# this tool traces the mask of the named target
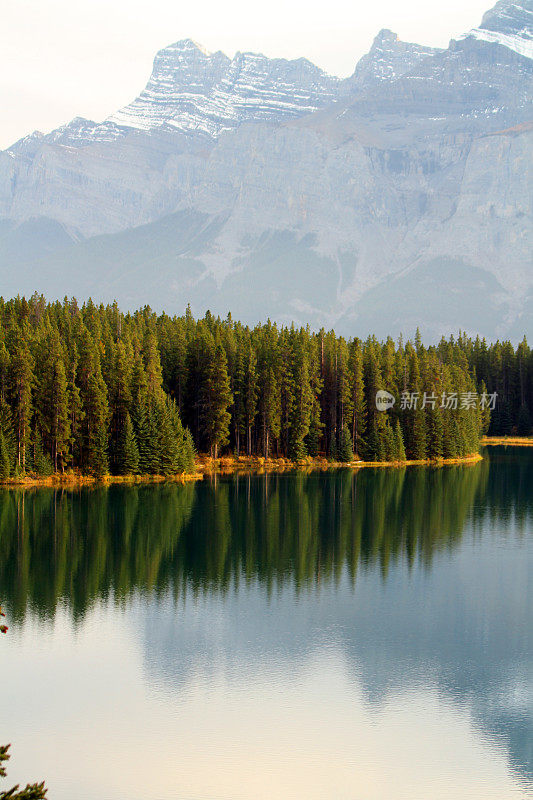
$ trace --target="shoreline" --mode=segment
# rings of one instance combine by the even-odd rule
[[[0,488],[5,489],[56,488],[72,489],[87,486],[131,485],[148,484],[177,483],[183,484],[203,480],[205,476],[245,473],[257,473],[300,471],[305,472],[345,469],[356,470],[366,468],[402,468],[416,466],[437,467],[455,465],[471,465],[483,460],[482,454],[476,453],[462,458],[413,460],[380,462],[367,462],[360,460],[349,462],[328,461],[325,457],[309,458],[299,462],[293,462],[285,458],[266,458],[255,456],[223,456],[215,460],[206,456],[200,456],[197,461],[195,473],[174,475],[129,475],[119,476],[107,475],[100,478],[74,473],[58,474],[42,477],[31,475],[0,481]]]
[[[42,477],[30,475],[0,481],[0,488],[5,489],[46,488],[78,488],[84,486],[101,486],[121,484],[133,485],[157,483],[186,483],[203,479],[203,474],[198,472],[165,476],[161,475],[123,475],[119,476],[107,475],[98,478],[93,476],[74,473],[58,474]]]
[[[484,436],[480,442],[480,446],[506,446],[529,447],[533,447],[533,437],[505,436],[507,437],[492,437]]]
[[[401,461],[375,462],[356,460],[349,462],[342,462],[330,461],[323,457],[305,459],[300,462],[293,462],[284,458],[266,458],[254,456],[224,456],[216,460],[206,457],[200,458],[199,469],[206,474],[231,474],[239,472],[275,472],[296,470],[303,471],[323,471],[343,469],[349,469],[356,470],[366,468],[402,468],[410,466],[422,466],[435,467],[477,463],[484,459],[480,453],[476,453],[460,458],[411,460]]]

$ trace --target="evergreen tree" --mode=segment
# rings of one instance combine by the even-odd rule
[[[38,475],[45,476],[50,476],[54,470],[54,466],[51,458],[43,447],[43,444],[40,431],[37,429],[34,434],[33,447],[33,469]]]
[[[402,432],[399,420],[396,421],[394,436],[394,459],[401,462],[406,460],[406,456]]]
[[[257,357],[249,339],[248,341],[246,360],[244,408],[247,442],[247,455],[252,455],[252,429],[257,413],[257,399],[258,395],[257,380]]]
[[[77,383],[78,357],[78,351],[75,343],[73,343],[70,357],[70,361],[68,375],[68,399],[70,430],[70,460],[80,466],[82,461],[83,436],[82,425],[84,418],[84,413],[80,389]]]
[[[384,459],[387,461],[396,461],[396,445],[394,431],[392,427],[388,421],[387,422],[384,430],[383,441]]]
[[[355,452],[360,453],[364,452],[364,443],[366,416],[366,406],[364,390],[363,365],[363,357],[360,342],[357,338],[353,343],[350,352],[350,357],[352,380],[352,434],[353,448]]]
[[[343,428],[341,435],[341,439],[338,454],[338,460],[347,463],[353,461],[353,457],[352,440],[350,433],[346,424]]]
[[[0,428],[0,479],[5,480],[10,476],[11,471],[11,467],[9,455],[4,436],[2,431]]]
[[[305,439],[305,446],[308,454],[313,458],[319,456],[322,433],[324,426],[320,418],[320,413],[321,411],[319,402],[315,399],[312,406],[310,423],[309,427],[309,431]]]
[[[179,446],[176,432],[173,428],[168,407],[166,405],[159,408],[159,428],[160,450],[160,470],[163,475],[171,475],[178,473],[180,459]]]
[[[306,456],[305,439],[308,433],[311,419],[312,399],[312,393],[310,383],[308,355],[305,350],[301,337],[298,337],[292,333],[292,352],[290,376],[287,384],[288,392],[292,395],[288,415],[289,419],[288,456],[295,461],[300,460]]]
[[[426,421],[424,412],[420,409],[416,409],[413,413],[412,420],[410,447],[410,458],[414,460],[424,460],[427,456],[427,444]]]
[[[10,347],[11,351],[10,356],[11,390],[15,433],[17,445],[17,461],[19,469],[24,473],[26,466],[26,453],[30,440],[30,426],[32,410],[33,362],[29,345],[30,333],[26,325],[12,329]]]
[[[114,461],[116,473],[124,475],[135,474],[139,473],[139,452],[130,415],[127,411],[124,422],[120,431],[118,437]]]
[[[5,453],[4,471],[7,463],[7,472],[6,477],[12,472],[16,457],[16,451],[10,407],[4,398],[0,397],[0,433],[2,437]]]
[[[444,449],[444,426],[442,418],[442,412],[437,408],[433,409],[429,409],[427,415],[427,456],[431,459],[439,459],[443,457]]]
[[[530,436],[532,429],[532,425],[531,418],[527,404],[521,406],[518,417],[517,428],[517,432],[519,436]]]
[[[108,468],[108,436],[107,432],[108,416],[107,389],[102,374],[98,349],[89,331],[85,329],[81,345],[79,367],[81,395],[83,405],[84,423],[82,459],[84,465],[89,473],[99,477],[103,476]]]
[[[525,339],[516,349],[509,341],[492,344],[460,334],[427,349],[418,334],[414,343],[372,338],[347,342],[332,331],[314,334],[307,328],[279,327],[269,322],[251,330],[229,317],[223,320],[209,314],[195,322],[189,308],[183,317],[157,316],[147,307],[133,314],[123,315],[115,304],[107,307],[89,302],[80,307],[74,300],[49,305],[41,296],[0,302],[0,428],[6,453],[3,473],[32,469],[48,471],[51,462],[58,471],[70,465],[81,472],[102,475],[110,465],[114,473],[135,468],[137,447],[139,473],[169,473],[194,468],[194,449],[214,454],[229,443],[239,452],[283,455],[296,460],[325,451],[331,458],[348,458],[349,450],[371,460],[400,460],[404,458],[455,457],[477,451],[480,433],[503,434],[532,429],[527,409],[533,408],[533,355]],[[424,392],[440,397],[453,392],[459,397],[480,393],[497,401],[495,413],[485,408],[421,403]],[[381,414],[375,407],[376,391],[418,392],[418,404]],[[347,448],[346,427],[352,446]]]
[[[231,417],[228,409],[231,403],[232,398],[227,368],[227,359],[222,345],[218,344],[215,348],[212,361],[209,365],[203,392],[203,426],[211,454],[216,460],[220,448],[229,442],[229,425]]]
[[[237,354],[236,367],[233,386],[233,418],[236,452],[239,457],[240,454],[241,437],[245,431],[246,427],[246,375],[245,354],[242,345]]]

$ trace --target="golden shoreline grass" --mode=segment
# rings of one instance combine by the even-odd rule
[[[17,489],[34,488],[76,488],[87,486],[131,485],[193,482],[214,474],[226,475],[236,473],[258,473],[298,471],[330,471],[339,469],[386,468],[401,468],[413,466],[426,466],[437,467],[450,465],[473,464],[482,460],[481,454],[472,454],[463,458],[414,460],[379,462],[367,462],[360,460],[344,463],[327,460],[325,457],[309,458],[297,463],[285,458],[265,458],[257,456],[224,456],[215,460],[205,455],[198,456],[195,473],[165,476],[161,475],[131,475],[119,476],[107,475],[99,478],[75,473],[55,474],[44,477],[32,475],[8,479],[0,482],[0,487]]]
[[[297,463],[285,458],[266,458],[258,456],[223,456],[215,460],[206,455],[200,455],[197,460],[195,473],[166,476],[160,475],[136,475],[116,476],[108,475],[98,478],[73,472],[42,477],[31,475],[9,479],[0,482],[1,488],[32,488],[36,487],[67,488],[100,485],[137,485],[141,484],[180,483],[202,480],[205,475],[218,474],[230,474],[240,472],[252,472],[259,473],[293,471],[324,471],[340,469],[385,468],[400,468],[412,466],[430,466],[434,467],[477,463],[482,460],[481,454],[477,453],[462,458],[413,460],[380,462],[367,462],[360,460],[344,463],[327,460],[325,457],[309,458]],[[504,437],[485,437],[480,440],[480,446],[498,446],[533,447],[533,437],[508,436]]]
[[[481,439],[480,446],[487,446],[502,445],[526,447],[533,446],[533,437],[521,437],[517,436],[497,437],[488,437],[486,436]]]

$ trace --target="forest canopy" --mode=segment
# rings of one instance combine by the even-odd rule
[[[347,463],[357,457],[372,461],[397,461],[462,457],[477,452],[482,432],[530,434],[533,396],[533,357],[525,340],[515,349],[510,342],[492,344],[461,335],[426,348],[417,335],[413,341],[343,339],[332,331],[280,326],[270,322],[252,327],[208,314],[196,321],[188,308],[181,318],[155,314],[150,308],[124,314],[114,305],[79,304],[75,299],[50,303],[36,294],[30,299],[0,300],[0,478],[32,473],[46,475],[73,469],[85,474],[177,474],[193,470],[196,452],[280,456],[296,460],[321,455]],[[498,394],[492,416],[488,404],[444,403],[444,397],[485,397]],[[385,414],[376,408],[376,393],[383,389],[398,399]],[[417,400],[406,403],[407,394]]]

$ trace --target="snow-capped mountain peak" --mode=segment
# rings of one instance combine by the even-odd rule
[[[119,128],[148,130],[165,125],[184,132],[202,133],[215,138],[221,131],[232,128],[244,121],[278,119],[312,112],[334,100],[339,80],[329,76],[306,59],[270,59],[261,54],[237,52],[232,60],[221,52],[211,53],[188,38],[162,49],[156,56],[151,76],[146,87],[133,102],[110,117],[106,122]]]
[[[388,29],[382,29],[375,38],[370,51],[360,59],[356,67],[354,75],[349,80],[355,87],[370,83],[390,81],[403,75],[417,66],[422,61],[441,51],[436,49],[412,43],[403,42],[398,38],[397,34]]]
[[[470,39],[502,46],[525,58],[533,59],[533,0],[521,0],[521,2],[514,2],[510,0],[501,0],[492,9],[485,14],[480,26],[459,37],[458,42]]]
[[[519,3],[514,0],[501,0],[495,6],[484,15],[480,28],[486,30],[490,30],[506,34],[516,35],[521,34],[529,35],[530,39],[533,35],[533,2],[530,0],[523,0]]]

